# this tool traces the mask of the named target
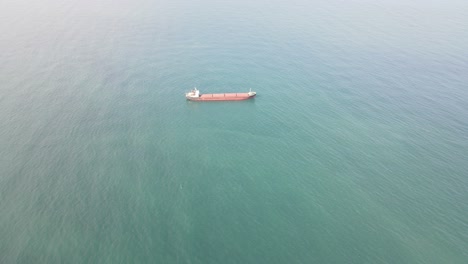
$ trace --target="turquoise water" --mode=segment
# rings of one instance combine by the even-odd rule
[[[45,1],[5,0],[0,7],[0,263],[468,263],[468,30],[468,2],[459,0],[409,1],[364,0],[354,1],[322,0],[306,1],[175,1],[123,0]],[[258,97],[251,101],[207,103],[187,102],[183,93],[195,86],[205,93],[257,91]]]

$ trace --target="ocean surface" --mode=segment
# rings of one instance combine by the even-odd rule
[[[0,6],[0,263],[344,263],[468,263],[468,1],[464,0],[323,0],[259,1],[78,0],[2,0]],[[250,101],[205,103],[185,101],[184,93],[195,86],[205,93],[257,91],[258,96]]]

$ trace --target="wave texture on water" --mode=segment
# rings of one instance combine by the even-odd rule
[[[0,263],[410,263],[468,263],[468,203],[468,88],[468,59],[467,1],[351,1],[222,1],[66,1],[48,0],[39,2],[6,0],[0,9],[0,171]],[[257,98],[243,102],[202,103],[185,101],[184,93],[195,86],[205,93],[258,91]]]

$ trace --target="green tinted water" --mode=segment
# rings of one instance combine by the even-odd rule
[[[0,9],[0,249],[1,263],[453,263],[467,263],[468,234],[468,122],[467,3],[457,0],[404,3],[385,1],[255,1],[115,1],[49,1],[38,3],[7,0]],[[206,93],[257,91],[257,99],[241,102],[199,103],[186,101],[183,93],[195,86]]]

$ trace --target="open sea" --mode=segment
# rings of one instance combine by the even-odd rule
[[[0,263],[189,263],[193,264],[354,263],[468,263],[468,0],[289,0],[224,0],[99,0],[1,0],[0,5]],[[203,93],[257,91],[256,99],[239,102],[186,102],[184,93],[196,86]]]

